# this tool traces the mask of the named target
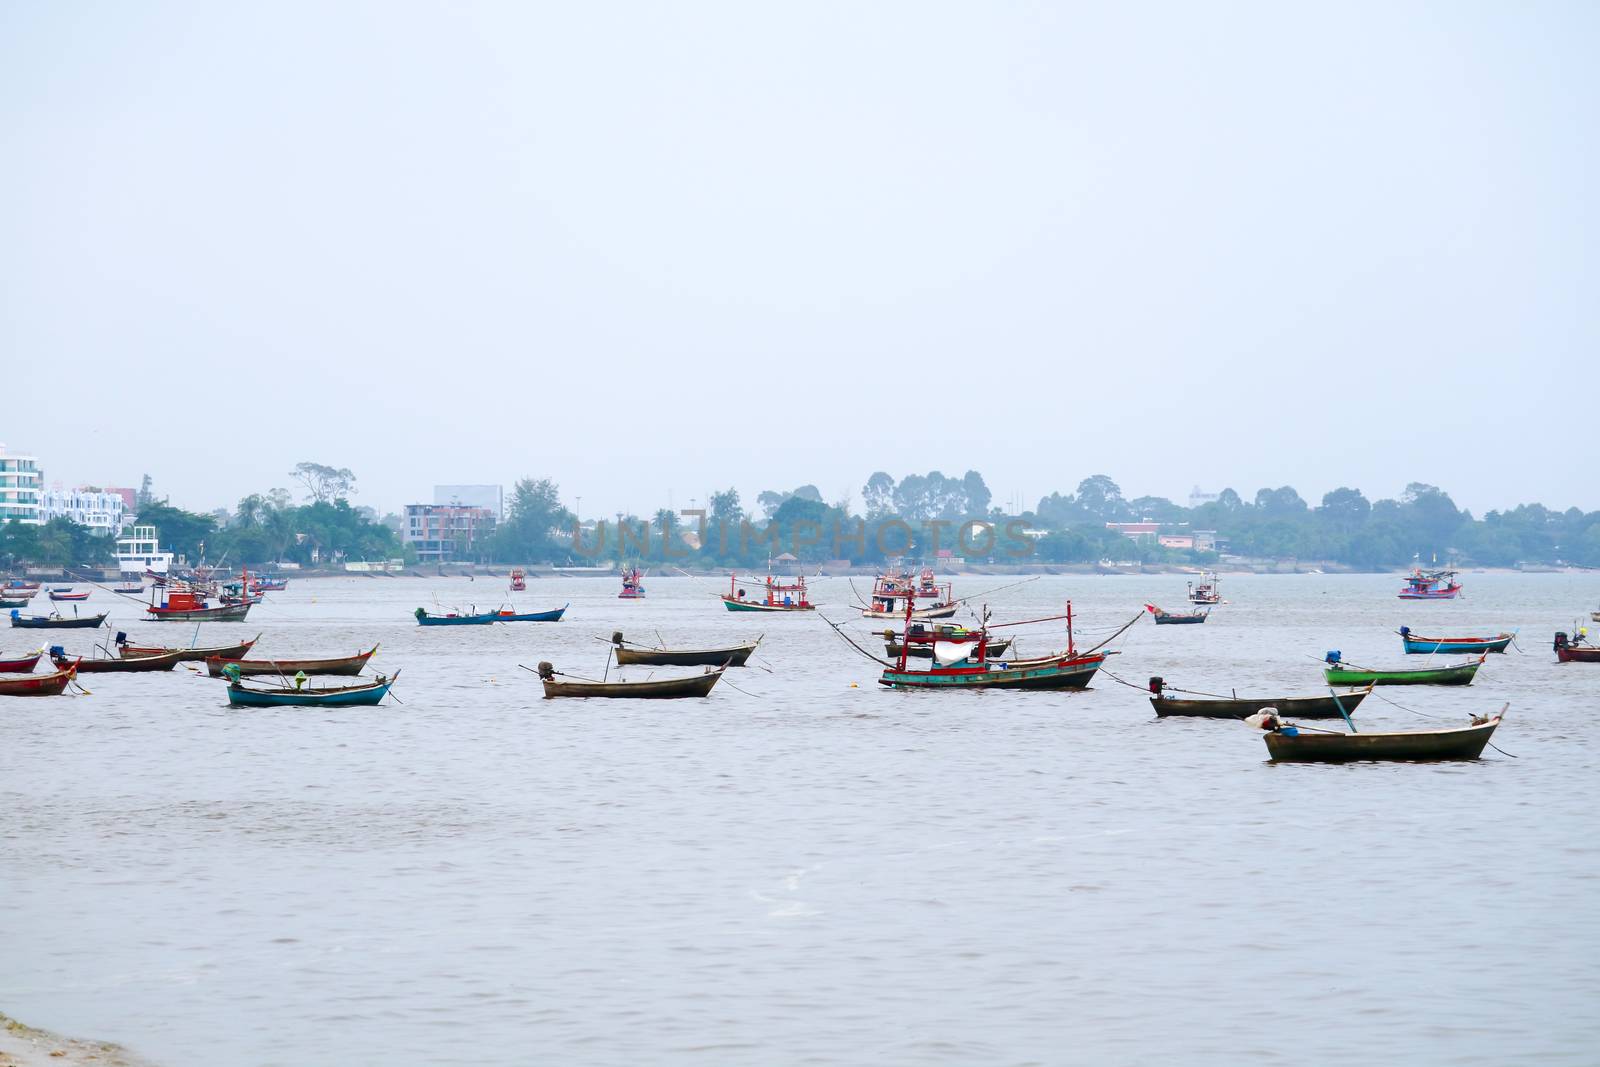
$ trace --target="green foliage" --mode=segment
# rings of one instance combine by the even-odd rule
[[[112,558],[114,543],[112,539],[92,532],[86,527],[65,518],[57,518],[40,525],[25,525],[14,519],[0,526],[0,562],[9,568],[23,564],[57,567],[87,566],[96,567],[108,563]]]

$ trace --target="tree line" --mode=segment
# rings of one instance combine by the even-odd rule
[[[941,548],[966,559],[994,561],[1091,562],[1101,560],[1201,564],[1217,563],[1219,552],[1161,547],[1154,539],[1131,540],[1106,524],[1149,521],[1172,533],[1213,531],[1222,551],[1243,557],[1324,561],[1366,569],[1402,567],[1416,558],[1502,567],[1527,562],[1600,566],[1600,512],[1556,511],[1535,503],[1474,517],[1437,486],[1414,482],[1396,499],[1370,500],[1356,488],[1335,488],[1313,506],[1291,487],[1263,488],[1247,499],[1232,489],[1193,509],[1154,495],[1129,498],[1106,474],[1086,477],[1071,492],[1052,492],[1018,515],[997,508],[980,472],[908,474],[898,479],[878,470],[861,487],[861,508],[847,499],[828,502],[814,484],[760,492],[749,509],[733,487],[713,493],[704,508],[585,522],[580,530],[555,481],[524,477],[512,488],[504,520],[470,546],[458,546],[457,558],[472,562],[581,564],[606,561],[749,569],[787,552],[806,562],[840,558],[871,565],[893,557],[932,558]],[[231,511],[203,514],[184,511],[141,486],[139,522],[157,526],[164,546],[189,558],[255,564],[289,560],[304,565],[350,559],[417,558],[400,534],[400,519],[350,504],[357,478],[349,469],[302,462],[291,474],[306,497],[298,505],[284,488],[248,495]],[[41,525],[0,527],[0,562],[54,565],[109,562],[112,545],[63,519]]]

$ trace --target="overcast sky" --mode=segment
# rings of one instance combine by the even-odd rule
[[[762,4],[16,3],[0,5],[0,442],[39,455],[49,481],[135,485],[145,471],[177,505],[205,510],[278,485],[299,459],[354,468],[363,502],[385,510],[432,497],[432,485],[549,476],[589,514],[680,505],[730,483],[746,494],[815,482],[829,499],[858,490],[871,471],[981,470],[999,502],[1039,496],[1106,472],[1131,495],[1292,484],[1313,502],[1338,484],[1393,496],[1411,479],[1439,484],[1476,511],[1528,501],[1600,509],[1595,463],[1598,4]]]

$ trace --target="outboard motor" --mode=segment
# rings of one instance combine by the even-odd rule
[[[1404,638],[1409,637],[1411,631],[1409,627],[1410,626],[1402,625],[1399,630],[1400,635]]]
[[[621,647],[624,643],[624,637],[622,631],[614,631],[611,637],[611,643],[616,646]]]
[[[64,647],[60,645],[53,645],[49,647],[48,652],[52,659],[65,659],[66,655]]]
[[[543,680],[553,680],[555,674],[552,663],[548,661],[541,661],[538,665],[537,670],[538,676]]]
[[[1158,676],[1151,676],[1148,683],[1149,691],[1159,697],[1164,689],[1164,681],[1162,677]]]
[[[127,644],[127,637],[126,633],[122,631],[118,631],[115,637],[115,644],[120,647]]]
[[[1342,654],[1340,650],[1330,650],[1325,653],[1325,662],[1331,665],[1338,665],[1342,660]]]
[[[1557,651],[1567,647],[1569,643],[1568,636],[1565,632],[1559,631],[1555,633],[1553,649]]]

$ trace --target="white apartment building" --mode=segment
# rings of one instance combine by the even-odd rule
[[[40,497],[42,477],[36,457],[11,452],[0,442],[0,522],[19,521],[25,524],[36,525],[40,523]]]
[[[55,518],[66,518],[87,528],[97,535],[109,536],[120,532],[124,520],[125,502],[121,494],[94,489],[79,488],[68,490],[57,487],[42,491],[39,501],[39,517],[43,523]]]

